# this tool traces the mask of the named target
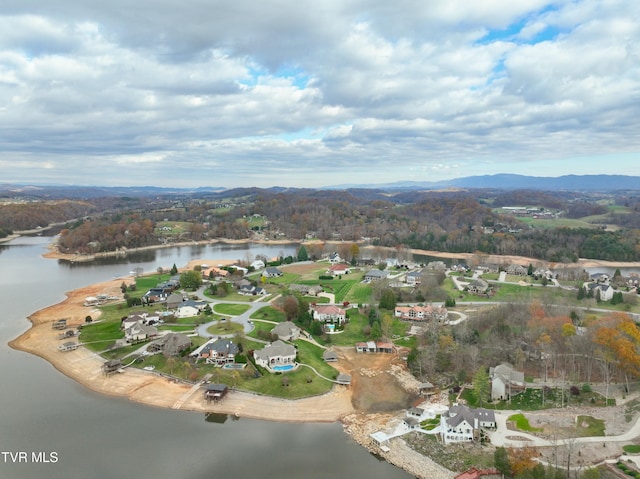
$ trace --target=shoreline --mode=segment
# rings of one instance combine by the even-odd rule
[[[93,391],[112,396],[124,397],[130,400],[152,406],[201,412],[211,412],[235,415],[248,418],[288,422],[335,422],[347,415],[356,412],[351,403],[351,393],[346,389],[335,388],[323,396],[296,400],[289,400],[256,395],[246,392],[232,391],[218,404],[206,404],[201,388],[164,377],[156,373],[128,367],[124,373],[105,376],[102,371],[103,358],[83,347],[69,352],[60,352],[57,347],[63,342],[57,338],[60,331],[52,329],[51,322],[61,318],[68,318],[69,328],[84,324],[84,318],[90,314],[94,320],[99,318],[99,309],[82,306],[86,297],[98,294],[120,294],[121,278],[77,289],[66,293],[66,299],[61,302],[37,311],[28,317],[32,327],[8,343],[12,348],[38,356],[50,363],[58,371]]]
[[[69,254],[58,251],[56,243],[52,241],[49,246],[47,252],[43,254],[43,258],[63,260],[71,262],[89,262],[99,258],[126,256],[131,253],[176,247],[195,246],[203,246],[217,244],[268,244],[279,245],[294,244],[307,245],[321,243],[329,245],[345,244],[341,241],[313,241],[295,240],[231,239],[221,238],[197,241],[188,241],[175,243],[152,245],[129,249],[91,254]],[[500,255],[481,253],[455,253],[416,249],[408,249],[411,254],[429,256],[450,259],[462,258],[466,260],[481,259],[485,262],[501,264],[514,263],[525,266],[529,264],[538,265],[548,265],[551,270],[560,267],[573,268],[640,268],[640,261],[632,262],[611,261],[585,258],[580,258],[574,263],[557,263],[530,257],[511,255]],[[361,245],[362,250],[382,249],[386,251],[396,251],[396,248],[367,245]],[[9,241],[21,235],[12,235],[16,237],[4,240]]]
[[[336,385],[329,392],[319,396],[294,400],[283,399],[233,390],[218,404],[205,402],[200,384],[192,385],[162,376],[156,373],[128,367],[124,373],[105,376],[102,372],[103,358],[83,347],[69,352],[60,352],[57,347],[64,342],[58,339],[59,331],[52,329],[51,324],[57,319],[68,318],[69,328],[83,323],[86,316],[91,315],[94,320],[99,318],[100,310],[83,305],[85,297],[100,294],[119,294],[122,278],[112,280],[83,287],[65,293],[66,298],[58,303],[39,310],[29,316],[30,328],[8,343],[11,348],[38,356],[52,365],[56,370],[92,391],[112,397],[119,397],[149,406],[203,413],[218,413],[251,419],[295,423],[340,423],[345,433],[356,443],[390,463],[416,477],[427,479],[452,479],[455,474],[439,465],[430,458],[411,449],[401,439],[395,440],[393,448],[386,452],[380,451],[368,435],[383,427],[389,415],[369,414],[355,409],[352,402],[353,396],[351,388]],[[203,260],[191,260],[197,264]]]

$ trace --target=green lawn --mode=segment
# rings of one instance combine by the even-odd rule
[[[293,399],[323,394],[327,392],[333,387],[333,383],[317,376],[311,369],[301,366],[295,371],[279,374],[274,374],[266,372],[259,378],[255,378],[244,375],[238,379],[237,388],[252,391],[272,396]],[[322,349],[305,341],[297,341],[298,353],[297,361],[314,367],[323,375],[330,378],[337,376],[337,371],[321,359]],[[265,345],[260,345],[255,348],[260,349]]]
[[[239,304],[223,303],[215,304],[213,308],[214,312],[221,315],[236,316],[240,315],[246,312],[250,307],[249,305]]]
[[[271,306],[266,306],[254,312],[250,317],[253,319],[262,319],[279,322],[286,321],[286,315],[284,312],[277,309]]]
[[[259,321],[253,321],[254,329],[247,335],[250,337],[255,338],[259,338],[260,336],[259,337],[260,332],[265,331],[270,332],[275,326],[274,324],[270,323],[263,322],[258,320]]]
[[[591,416],[578,415],[576,422],[576,427],[581,437],[601,436],[605,436],[605,420],[597,419]]]
[[[630,444],[623,446],[624,453],[625,452],[629,454],[636,454],[640,453],[640,445]]]
[[[207,332],[213,335],[226,335],[231,334],[242,333],[244,329],[243,325],[229,321],[218,321],[217,323],[207,328]]]
[[[112,321],[106,321],[96,322],[88,325],[84,325],[79,336],[79,342],[83,344],[89,349],[93,351],[101,351],[106,349],[117,340],[124,337],[124,332],[120,328],[120,322],[111,320]]]
[[[540,428],[535,428],[531,426],[528,419],[524,415],[520,413],[521,414],[515,414],[508,417],[508,421],[514,422],[518,430],[529,432],[540,432],[544,429]]]

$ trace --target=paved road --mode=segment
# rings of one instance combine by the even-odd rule
[[[515,411],[495,411],[497,427],[496,431],[489,432],[491,443],[495,446],[518,447],[533,446],[538,447],[553,446],[555,442],[532,435],[525,432],[509,430],[506,425],[507,419]],[[575,438],[575,443],[629,442],[640,436],[640,418],[639,418],[628,431],[622,434],[613,436],[601,436],[583,437]],[[514,438],[522,438],[521,441]],[[563,441],[555,441],[556,444]]]

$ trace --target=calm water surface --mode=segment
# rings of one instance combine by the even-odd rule
[[[246,419],[219,421],[206,420],[203,414],[153,408],[93,393],[59,373],[43,359],[10,349],[6,343],[28,328],[27,316],[33,312],[63,299],[64,292],[81,286],[125,275],[134,267],[141,267],[146,271],[154,271],[159,267],[183,266],[193,258],[247,259],[247,255],[263,254],[268,257],[295,253],[295,246],[214,246],[167,249],[106,264],[73,266],[41,258],[49,239],[37,237],[18,239],[0,247],[0,302],[2,314],[0,321],[0,399],[0,479],[69,479],[152,478],[156,479],[265,478],[326,478],[359,477],[394,479],[411,477],[402,471],[375,458],[345,435],[340,424],[284,424]],[[27,453],[27,462],[12,462],[11,453],[19,460],[18,452]],[[32,453],[39,454],[40,463],[34,463]]]

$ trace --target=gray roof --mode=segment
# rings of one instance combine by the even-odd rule
[[[490,368],[489,375],[492,380],[496,378],[501,379],[504,384],[515,383],[524,384],[524,373],[513,369],[510,365],[503,363],[498,366]]]
[[[286,321],[280,323],[273,328],[271,332],[279,336],[289,336],[293,334],[298,330],[299,333],[300,328],[290,321]]]
[[[239,350],[238,346],[230,340],[224,338],[220,338],[213,342],[208,343],[200,350],[200,354],[207,353],[211,351],[215,351],[217,353],[238,354]]]
[[[367,277],[379,278],[383,278],[387,277],[387,272],[377,269],[372,269],[368,271],[367,271],[364,276]]]
[[[261,350],[255,351],[253,356],[257,359],[261,359],[267,361],[271,358],[280,356],[282,357],[294,355],[297,353],[295,347],[280,340],[278,340],[266,346]]]
[[[494,411],[485,409],[473,409],[463,405],[454,405],[449,410],[449,416],[446,421],[449,426],[456,427],[464,421],[474,427],[476,418],[480,422],[495,422],[495,415]]]

